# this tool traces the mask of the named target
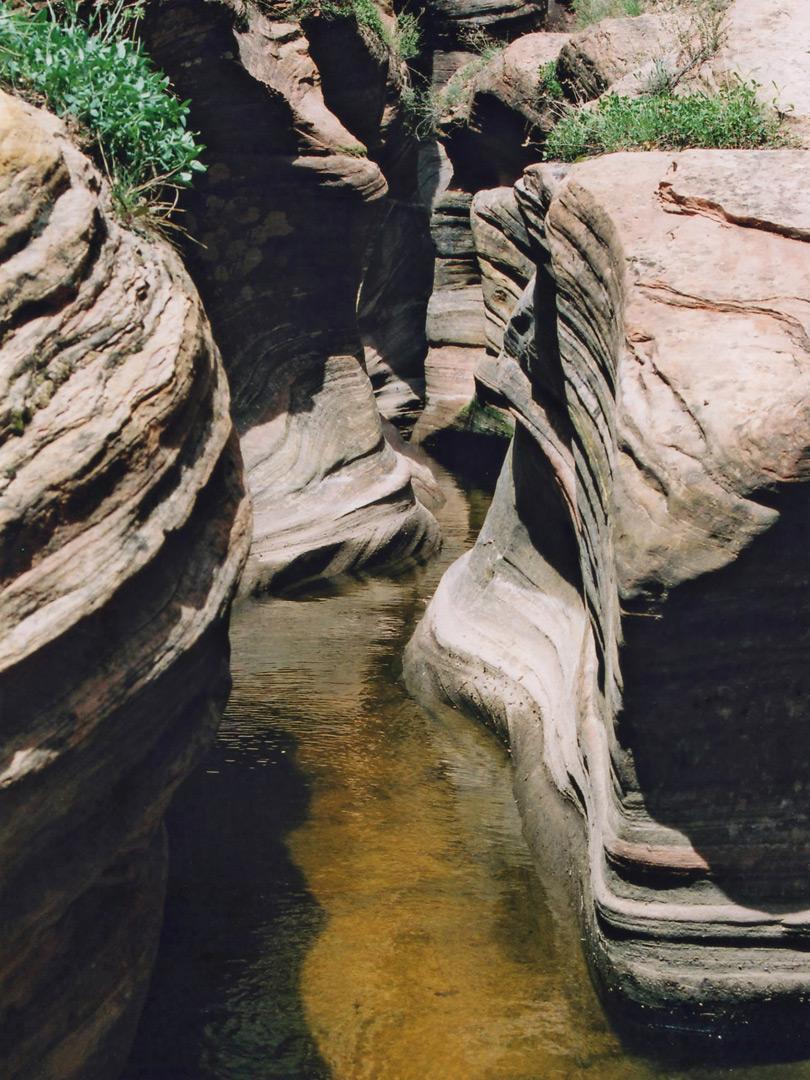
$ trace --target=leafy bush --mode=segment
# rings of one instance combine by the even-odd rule
[[[53,8],[24,12],[5,1],[0,3],[0,81],[13,90],[41,95],[48,107],[62,117],[71,116],[112,180],[114,193],[123,205],[130,209],[144,193],[157,194],[168,185],[175,188],[191,185],[194,173],[206,169],[199,159],[203,147],[187,128],[188,103],[179,101],[170,88],[168,78],[156,70],[140,45],[124,37],[127,25],[124,1],[120,0],[109,18],[88,28],[78,20],[75,4],[66,4],[62,22],[57,21]]]
[[[574,161],[582,157],[625,150],[680,149],[691,147],[716,148],[747,148],[785,145],[786,140],[779,116],[757,100],[757,84],[740,82],[713,95],[699,93],[679,97],[665,94],[628,99],[612,94],[602,97],[593,108],[573,111],[553,128],[547,139],[545,154],[547,160]]]

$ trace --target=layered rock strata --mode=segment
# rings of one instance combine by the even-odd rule
[[[197,295],[174,250],[119,228],[97,173],[69,142],[58,120],[0,94],[0,750],[0,1054],[7,1080],[112,1079],[120,1069],[146,990],[160,926],[166,862],[163,814],[175,788],[201,758],[214,734],[229,691],[227,613],[249,542],[250,516],[223,368]]]
[[[474,376],[477,365],[486,353],[485,313],[480,274],[470,222],[471,194],[451,187],[438,201],[431,218],[431,230],[435,252],[433,287],[427,311],[426,333],[429,347],[425,365],[426,387],[426,406],[419,418],[413,433],[414,443],[430,442],[433,435],[448,428],[471,401],[475,392]]]
[[[193,123],[201,131],[210,167],[189,204],[185,225],[198,243],[187,246],[189,265],[206,303],[231,381],[234,418],[239,431],[254,508],[254,541],[242,587],[279,589],[362,566],[397,565],[430,552],[438,541],[435,521],[414,498],[408,461],[386,443],[365,362],[355,307],[369,246],[390,192],[403,199],[416,184],[416,149],[405,134],[398,104],[399,68],[382,40],[352,19],[285,21],[237,0],[150,0],[144,29],[155,59],[170,74],[180,94],[193,100]],[[363,332],[370,346],[381,341],[366,321]],[[393,18],[382,12],[380,17],[393,35]],[[404,302],[390,296],[384,311]]]
[[[810,774],[802,748],[810,695],[805,676],[810,606],[806,537],[810,521],[810,411],[810,203],[806,196],[807,152],[688,152],[680,154],[615,155],[562,170],[541,166],[528,170],[516,193],[538,251],[539,273],[512,316],[501,357],[501,390],[517,414],[517,435],[477,546],[447,573],[408,651],[408,678],[421,695],[462,705],[495,726],[512,743],[517,791],[533,847],[574,893],[594,976],[613,1012],[633,1031],[655,1025],[725,1038],[756,1053],[789,1053],[808,1043],[810,987],[805,948],[810,926]]]
[[[548,0],[426,0],[424,7],[425,20],[429,28],[431,39],[452,44],[465,44],[471,37],[482,34],[499,39],[509,39],[541,28],[545,23],[548,12]]]

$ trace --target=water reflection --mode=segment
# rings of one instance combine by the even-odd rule
[[[443,523],[447,540],[441,560],[392,581],[371,580],[300,599],[249,601],[236,612],[232,629],[234,692],[219,744],[204,768],[179,793],[171,814],[173,861],[162,954],[126,1080],[552,1080],[652,1080],[683,1075],[691,1080],[810,1080],[808,1065],[675,1073],[626,1054],[607,1025],[586,976],[576,931],[566,911],[553,910],[527,853],[512,796],[509,756],[490,734],[453,713],[427,718],[405,694],[398,680],[400,652],[445,566],[470,544],[485,509],[479,493],[470,500],[451,484]]]

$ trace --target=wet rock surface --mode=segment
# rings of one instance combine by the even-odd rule
[[[435,520],[414,498],[408,462],[387,445],[366,367],[355,307],[367,250],[387,206],[387,193],[405,194],[416,185],[416,149],[404,134],[396,102],[398,71],[379,41],[372,42],[354,20],[297,22],[271,18],[253,6],[195,0],[156,2],[147,8],[146,31],[155,60],[170,73],[181,95],[193,99],[193,123],[202,133],[211,165],[188,207],[187,228],[205,247],[188,246],[188,263],[203,296],[226,363],[254,508],[254,538],[243,589],[279,589],[362,566],[398,565],[429,553],[438,541]]]
[[[249,542],[250,516],[221,361],[196,292],[173,249],[125,231],[116,223],[98,174],[69,141],[60,122],[4,94],[0,98],[0,722],[0,1032],[4,1076],[18,1080],[114,1077],[120,1068],[145,994],[160,926],[166,861],[163,815],[173,791],[209,748],[229,691],[227,613]]]
[[[808,163],[804,151],[688,151],[681,154],[618,155],[560,170],[532,167],[516,189],[539,269],[510,322],[499,362],[500,387],[519,417],[516,437],[477,547],[446,574],[409,649],[408,676],[420,692],[471,709],[512,741],[518,795],[534,847],[565,881],[573,864],[579,870],[574,902],[582,908],[590,964],[607,1002],[630,1031],[657,1024],[734,1040],[756,1053],[792,1053],[805,1046],[807,978],[803,942],[807,924],[808,780],[799,740],[809,703],[804,680],[808,604],[806,553],[809,414],[807,207],[802,179]]]

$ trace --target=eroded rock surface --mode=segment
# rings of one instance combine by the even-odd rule
[[[531,242],[512,187],[479,191],[474,197],[471,206],[471,225],[476,253],[481,273],[482,288],[486,317],[486,341],[488,353],[497,357],[503,345],[504,330],[515,307],[535,271]]]
[[[173,791],[209,746],[229,691],[227,613],[249,542],[250,515],[222,365],[196,292],[172,248],[127,233],[115,222],[97,173],[69,142],[58,120],[0,94],[0,753],[0,1055],[7,1080],[114,1078],[127,1051],[148,981],[161,921],[166,855],[162,818]]]
[[[454,167],[456,185],[470,191],[514,183],[528,165],[541,159],[545,137],[559,117],[554,101],[549,98],[546,82],[547,66],[556,62],[570,39],[569,34],[544,32],[524,35],[513,42],[483,65],[474,60],[454,76],[463,93],[451,96],[451,102],[440,122],[439,129]]]
[[[188,262],[204,298],[228,371],[254,509],[254,541],[242,587],[277,589],[362,566],[396,565],[430,552],[438,541],[435,520],[414,498],[409,463],[384,440],[357,324],[357,298],[369,244],[386,205],[387,192],[403,198],[416,183],[416,145],[405,135],[398,97],[399,70],[382,42],[351,20],[284,21],[239,0],[154,0],[147,6],[146,31],[155,60],[170,74],[181,95],[193,99],[193,124],[201,131],[210,167],[188,207],[187,228],[204,246],[188,245]],[[366,341],[381,343],[366,324]]]
[[[516,436],[487,522],[475,549],[447,573],[408,651],[409,678],[422,694],[461,704],[496,726],[512,743],[518,793],[533,846],[565,882],[573,864],[579,872],[575,903],[582,913],[589,959],[607,1004],[631,1027],[659,1024],[747,1041],[754,1053],[783,1053],[807,1043],[809,981],[804,942],[810,927],[810,774],[802,746],[810,693],[805,676],[810,608],[808,462],[810,458],[810,204],[806,192],[807,152],[686,152],[681,154],[615,155],[562,170],[530,168],[516,193],[535,243],[539,271],[510,322],[500,362],[501,389],[518,416]],[[549,258],[557,292],[546,285]]]

